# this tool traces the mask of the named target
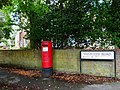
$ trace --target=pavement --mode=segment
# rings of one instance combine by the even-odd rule
[[[58,80],[50,79],[43,78],[39,77],[35,78],[31,78],[23,76],[21,76],[17,74],[6,71],[8,70],[0,69],[0,90],[120,90],[120,82],[112,83],[96,84],[91,85],[76,83],[72,83]]]

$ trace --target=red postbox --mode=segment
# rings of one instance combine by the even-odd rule
[[[52,75],[52,63],[53,65],[52,60],[52,42],[48,41],[43,41],[41,44],[41,48],[42,52],[41,50],[42,54],[42,76],[44,77],[48,77]]]

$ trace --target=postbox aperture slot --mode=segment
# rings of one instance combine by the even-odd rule
[[[47,45],[43,45],[41,46],[48,47],[48,45]]]

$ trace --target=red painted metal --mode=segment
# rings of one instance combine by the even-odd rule
[[[41,48],[42,52],[41,50],[42,54],[42,68],[52,68],[53,63],[52,62],[52,42],[48,41],[43,41],[41,44]]]

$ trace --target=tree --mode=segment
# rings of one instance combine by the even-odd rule
[[[27,19],[26,25],[22,20],[21,23],[21,27],[24,28],[27,33],[27,38],[29,38],[31,43],[31,48],[35,48],[39,46],[37,45],[39,45],[41,41],[38,41],[39,39],[38,33],[36,33],[40,31],[35,31],[36,26],[35,24],[36,22],[41,23],[37,21],[38,17],[42,17],[44,15],[48,12],[48,6],[41,1],[43,0],[38,0],[34,2],[32,1],[34,0],[22,0],[24,1],[19,1],[18,8],[18,12],[19,12],[21,16],[19,17],[23,18],[23,16],[26,20]]]
[[[1,19],[0,22],[0,38],[4,37],[5,35],[3,34],[5,34],[3,30],[1,29],[4,27],[5,23],[6,23],[4,19],[5,17],[4,11],[2,10],[1,10],[3,7],[11,4],[10,0],[0,0],[0,19]],[[5,32],[8,31],[7,29]],[[8,33],[9,35],[9,32]]]
[[[108,2],[104,0],[104,2],[106,6],[107,12],[109,13],[106,14],[107,18],[106,28],[108,32],[109,36],[109,38],[112,42],[114,44],[120,48],[120,15],[119,17],[120,12],[119,7],[120,9],[120,1],[118,0],[112,0],[112,3],[111,0],[109,2],[111,3],[108,3]]]
[[[40,32],[43,35],[39,35],[44,39],[52,40],[53,41],[53,45],[56,46],[57,43],[57,48],[63,48],[69,45],[68,44],[69,37],[70,38],[74,39],[70,41],[72,41],[75,40],[78,44],[81,43],[82,39],[89,38],[90,38],[93,43],[99,38],[100,38],[103,44],[107,43],[108,41],[111,42],[112,40],[112,43],[108,43],[109,45],[111,44],[119,46],[119,39],[120,41],[119,34],[120,34],[119,31],[119,14],[119,1],[115,1],[111,2],[111,0],[103,0],[103,2],[99,2],[98,0],[75,0],[69,0],[71,1],[65,0],[60,0],[57,2],[52,3],[54,4],[50,4],[50,0],[47,0],[50,6],[51,12],[44,16],[43,20],[38,21],[42,23],[43,24],[36,24],[36,30],[43,31],[44,31],[44,33]],[[115,8],[117,8],[117,11],[115,11]],[[70,45],[71,46],[73,44],[70,44]],[[44,34],[45,32],[47,34]],[[114,29],[117,28],[116,30]],[[38,25],[38,29],[37,27]],[[69,42],[70,43],[72,42]]]
[[[113,35],[114,39],[113,37],[114,44],[115,42],[116,44],[120,49],[120,9],[119,11],[120,5],[120,1],[118,0],[113,0],[111,8],[112,16],[112,30],[111,31],[115,33]]]
[[[19,23],[18,24],[22,31],[23,29],[27,32],[27,36],[31,41],[31,47],[34,48],[40,46],[41,41],[44,40],[49,40],[53,42],[54,49],[55,48],[66,48],[70,47],[74,44],[79,47],[79,45],[84,39],[88,38],[91,40],[91,44],[95,42],[99,37],[104,45],[108,41],[110,41],[118,46],[120,45],[119,39],[120,34],[120,30],[119,22],[120,24],[119,9],[119,1],[115,0],[111,1],[112,0],[103,0],[103,3],[98,0],[50,0],[46,0],[46,2],[43,0],[37,0],[33,2],[33,0],[12,0],[11,5],[13,6],[8,9],[6,7],[6,12],[10,13],[11,12],[15,13],[14,15],[18,14],[19,19]],[[14,23],[9,17],[7,20],[9,25],[13,25]],[[5,31],[10,32],[10,31],[5,30]],[[28,21],[26,23],[25,19],[26,20]]]
[[[4,15],[2,11],[0,9],[0,40],[3,36],[2,28],[4,24]]]
[[[3,31],[5,31],[6,38],[7,36],[8,38],[12,29],[10,28],[12,25],[16,25],[20,27],[20,30],[25,30],[27,33],[27,39],[28,37],[31,41],[31,47],[35,46],[35,43],[33,46],[33,42],[36,42],[32,40],[34,40],[33,37],[35,37],[34,30],[33,31],[34,27],[34,24],[33,24],[35,20],[38,16],[41,16],[48,11],[47,5],[46,5],[40,0],[35,1],[35,2],[32,0],[11,0],[11,4],[7,6],[4,6],[3,10],[5,14],[6,22],[3,28]],[[16,19],[17,16],[17,21]]]
[[[83,1],[77,0],[69,0],[71,1],[65,0],[59,0],[58,2],[54,2],[54,3],[49,5],[50,10],[51,11],[42,17],[42,19],[40,16],[37,23],[35,23],[35,27],[37,27],[33,30],[39,31],[39,37],[44,40],[51,40],[53,43],[54,49],[57,45],[57,48],[60,48],[71,47],[72,43],[72,41],[79,42],[80,42],[80,40],[84,38],[92,32],[92,22],[91,17],[86,13],[90,11],[90,7],[92,7],[92,6],[87,0]],[[75,40],[70,40],[70,38],[73,39]],[[41,23],[38,23],[39,22]]]
[[[12,4],[11,3],[11,1],[9,0],[0,0],[0,9],[4,6]]]

